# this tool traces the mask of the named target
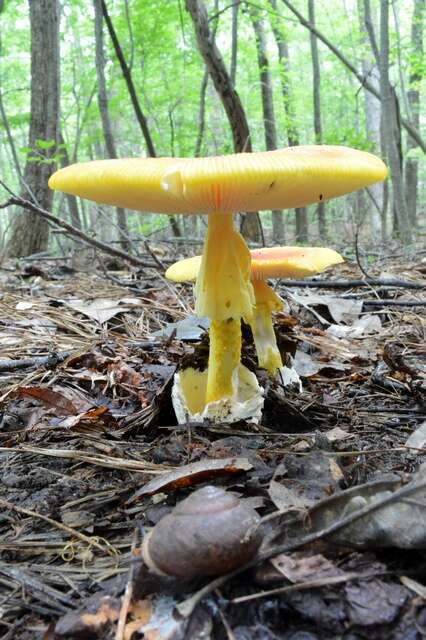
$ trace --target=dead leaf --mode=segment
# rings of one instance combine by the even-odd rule
[[[63,303],[78,312],[102,324],[103,324],[115,316],[128,310],[128,307],[119,304],[120,301],[103,298],[99,298],[88,301],[80,299],[62,300]]]
[[[299,510],[301,511],[306,510],[314,504],[313,500],[308,498],[302,491],[297,492],[297,488],[293,487],[287,487],[283,484],[272,479],[268,489],[268,493],[275,506],[281,511],[285,512],[291,510]]]
[[[426,421],[424,421],[408,438],[405,444],[407,447],[420,448],[418,449],[425,447],[426,443]]]
[[[301,294],[292,292],[292,298],[297,302],[305,306],[320,306],[322,305],[327,307],[333,319],[338,323],[343,322],[351,324],[358,318],[362,311],[363,304],[361,300],[350,299],[328,295],[319,294],[312,291],[307,293]]]
[[[185,465],[154,479],[146,484],[131,497],[128,502],[132,502],[143,497],[152,495],[159,492],[168,492],[195,485],[215,477],[238,473],[252,469],[253,465],[249,462],[247,458],[223,458],[221,459],[206,459]]]
[[[349,432],[343,430],[339,427],[335,427],[324,434],[330,442],[342,441],[343,440],[354,437],[355,436],[348,433]]]
[[[385,583],[380,580],[370,580],[359,583],[345,584],[345,589],[349,610],[349,617],[352,624],[363,627],[377,625],[389,624],[393,622],[409,596],[406,589],[400,585]]]
[[[18,390],[18,395],[30,397],[37,399],[52,407],[56,410],[58,415],[67,415],[74,414],[78,411],[76,405],[62,393],[53,390],[45,387],[20,387]]]
[[[208,329],[210,322],[208,318],[202,318],[192,315],[191,315],[175,323],[169,323],[163,328],[152,335],[160,337],[170,338],[173,333],[177,339],[187,341],[199,340],[203,333]]]
[[[370,314],[365,314],[354,321],[352,325],[348,326],[333,324],[326,329],[327,334],[340,338],[344,337],[349,338],[358,338],[364,335],[380,332],[382,328],[382,324],[378,315]]]
[[[342,576],[346,574],[329,560],[320,554],[308,556],[300,551],[291,555],[281,554],[269,560],[275,568],[286,578],[293,583],[305,582],[335,576]]]
[[[353,521],[329,536],[335,544],[357,548],[394,547],[406,549],[426,549],[426,489],[423,485],[426,481],[426,464],[423,464],[408,484],[402,485],[401,479],[377,481],[351,488],[315,505],[309,514],[312,530],[322,530],[363,508],[377,504],[371,512]],[[412,489],[409,498],[399,497],[399,493]],[[381,504],[384,500],[394,497],[393,502]]]
[[[326,361],[320,361],[307,353],[298,349],[294,357],[293,366],[298,374],[303,377],[309,377],[317,374],[321,369],[333,369],[336,371],[345,371],[349,366],[332,360]]]
[[[73,611],[64,615],[57,623],[55,627],[55,637],[59,640],[62,638],[77,638],[96,637],[98,631],[105,630],[114,622],[118,619],[121,605],[120,600],[109,596],[102,596],[97,594],[86,602],[83,608],[78,612]]]

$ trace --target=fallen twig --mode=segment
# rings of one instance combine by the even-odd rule
[[[37,206],[29,201],[14,195],[7,201],[0,205],[0,209],[13,205],[19,206],[36,214],[61,228],[66,229],[71,236],[77,237],[85,243],[94,247],[108,254],[122,259],[133,265],[140,267],[145,267],[158,268],[158,264],[146,261],[115,248],[101,241],[89,236],[79,229],[73,226],[61,218],[54,215],[50,212]],[[6,188],[6,185],[0,180],[0,184]]]
[[[356,287],[366,287],[373,286],[392,287],[416,289],[426,289],[426,284],[419,282],[413,282],[404,280],[372,278],[364,278],[366,279],[344,280],[314,280],[287,280],[281,279],[280,284],[287,287],[305,287],[346,289]]]
[[[0,372],[6,372],[29,367],[39,367],[47,365],[47,366],[52,367],[62,362],[73,353],[70,351],[63,351],[65,352],[53,353],[46,356],[36,356],[32,358],[16,359],[0,359]]]
[[[396,306],[405,307],[422,306],[426,306],[426,300],[419,301],[421,300],[403,300],[381,299],[377,299],[375,300],[363,300],[363,305],[368,306]]]

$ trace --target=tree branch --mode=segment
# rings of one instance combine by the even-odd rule
[[[299,22],[317,36],[336,56],[356,77],[363,86],[378,99],[382,100],[381,95],[371,83],[357,69],[331,41],[306,20],[300,12],[287,0],[282,0],[285,6],[298,18]],[[426,142],[412,124],[406,118],[401,118],[401,123],[407,132],[416,143],[426,155]]]
[[[73,226],[64,220],[20,197],[14,195],[6,202],[0,205],[0,210],[12,205],[16,205],[28,210],[55,225],[66,230],[68,234],[81,240],[85,243],[94,247],[110,255],[120,258],[137,267],[159,267],[154,263],[148,262],[135,256],[128,254],[105,243],[89,236],[79,229]],[[1,180],[0,183],[7,191],[11,192]]]

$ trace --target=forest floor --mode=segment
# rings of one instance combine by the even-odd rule
[[[275,318],[280,346],[295,353],[295,366],[303,380],[303,391],[286,390],[259,373],[267,393],[262,424],[176,426],[169,393],[175,368],[197,348],[198,361],[206,357],[206,341],[199,321],[192,316],[192,287],[165,282],[159,268],[137,273],[121,270],[78,272],[58,260],[3,265],[0,275],[0,639],[114,638],[119,639],[213,638],[233,640],[420,639],[426,635],[426,475],[421,465],[426,459],[426,387],[425,252],[398,258],[394,252],[369,265],[369,275],[395,284],[337,287],[278,287],[289,308]],[[173,505],[202,484],[215,484],[253,499],[262,517],[270,551],[247,571],[208,587],[202,599],[199,589],[211,581],[186,582],[149,575],[139,559],[140,539]],[[363,279],[355,260],[327,272],[320,281]],[[247,331],[244,344],[244,364],[255,370],[255,354]],[[362,517],[352,515],[362,506]]]

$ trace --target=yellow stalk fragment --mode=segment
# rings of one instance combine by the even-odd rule
[[[241,323],[240,318],[235,320],[230,318],[224,321],[216,320],[212,320],[209,332],[210,345],[206,394],[206,404],[234,395],[235,391],[234,387],[235,381],[234,371],[236,371],[240,363],[241,347]]]
[[[283,305],[282,300],[264,280],[259,281],[253,281],[256,303],[255,309],[253,317],[249,323],[251,328],[258,358],[258,363],[260,367],[266,369],[270,375],[274,375],[278,369],[283,366],[282,359],[276,342],[271,313],[282,309]]]

